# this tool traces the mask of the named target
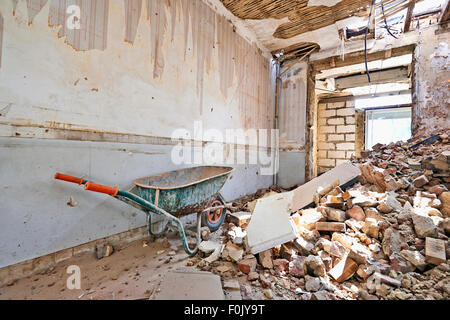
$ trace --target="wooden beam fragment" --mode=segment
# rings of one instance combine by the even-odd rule
[[[443,6],[443,10],[439,19],[439,24],[442,24],[448,22],[450,19],[450,0],[446,0],[445,4]]]
[[[342,60],[342,56],[335,56],[313,61],[310,62],[314,67],[314,69],[317,73],[323,70],[331,69],[335,67],[343,67],[360,63],[364,63],[365,59],[365,54],[364,50],[355,52],[349,53],[345,55],[345,60]],[[404,55],[413,53],[416,45],[414,44],[404,46],[391,49],[391,57],[396,57]],[[376,51],[378,52],[368,53],[368,62],[379,60],[383,60],[385,55],[385,51]],[[332,58],[334,61],[334,67],[331,67],[332,61],[331,63]]]
[[[404,32],[405,33],[409,31],[410,29],[412,18],[413,13],[415,5],[416,0],[411,0],[410,4],[408,8],[407,14],[405,19]]]

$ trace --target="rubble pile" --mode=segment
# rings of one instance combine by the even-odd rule
[[[246,228],[251,220],[256,200],[237,202],[231,206],[227,222],[223,226],[223,233],[215,239],[210,239],[201,243],[200,254],[188,261],[201,269],[220,274],[227,288],[239,289],[244,299],[257,299],[264,298],[315,300],[355,299],[368,300],[391,299],[450,299],[449,237],[450,233],[450,181],[449,174],[450,154],[448,134],[442,133],[426,140],[415,139],[408,142],[374,146],[372,152],[364,151],[360,159],[352,159],[352,163],[362,171],[355,183],[342,189],[337,182],[320,188],[314,196],[314,203],[293,213],[288,217],[296,233],[295,239],[264,251],[252,254],[246,243]],[[277,196],[287,194],[273,188],[261,197]]]

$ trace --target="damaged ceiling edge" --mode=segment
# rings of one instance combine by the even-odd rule
[[[255,32],[247,23],[247,20],[244,20],[237,17],[230,11],[226,8],[220,0],[204,0],[206,4],[210,6],[217,14],[225,17],[235,28],[237,33],[243,38],[251,44],[255,44],[262,52],[265,58],[270,59],[272,58],[272,56],[269,49],[260,41]]]

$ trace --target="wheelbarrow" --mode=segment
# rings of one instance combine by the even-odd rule
[[[112,187],[91,182],[81,178],[59,173],[54,174],[56,179],[83,185],[85,190],[107,194],[140,210],[146,214],[147,228],[151,239],[161,236],[166,230],[169,223],[180,233],[184,249],[189,256],[194,256],[197,252],[201,239],[200,230],[203,222],[212,231],[216,231],[222,224],[225,219],[226,213],[224,199],[219,192],[234,169],[230,167],[203,166],[172,171],[133,180],[134,186],[127,191],[121,190],[117,187]],[[186,230],[179,218],[197,212],[196,233]],[[166,226],[158,234],[152,231],[151,213],[162,216]],[[186,233],[196,238],[195,248],[190,248],[187,240]]]

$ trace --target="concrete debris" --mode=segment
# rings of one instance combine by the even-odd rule
[[[104,244],[104,245],[95,246],[95,251],[97,259],[102,259],[102,258],[110,256],[114,251],[114,247],[108,244]]]
[[[449,205],[449,177],[441,173],[448,169],[442,162],[446,139],[412,149],[408,148],[416,139],[406,144],[377,145],[373,151],[365,152],[365,157],[340,166],[296,189],[289,191],[271,189],[240,202],[234,202],[235,211],[229,214],[229,227],[224,230],[223,251],[219,258],[204,265],[199,263],[197,267],[206,268],[219,273],[227,281],[240,274],[241,292],[244,299],[252,295],[245,290],[258,291],[258,298],[275,299],[289,297],[293,299],[312,300],[356,299],[364,300],[450,299],[450,268],[447,261],[450,228]],[[223,271],[220,260],[224,260],[232,266]],[[250,286],[243,286],[242,281],[248,281]]]

